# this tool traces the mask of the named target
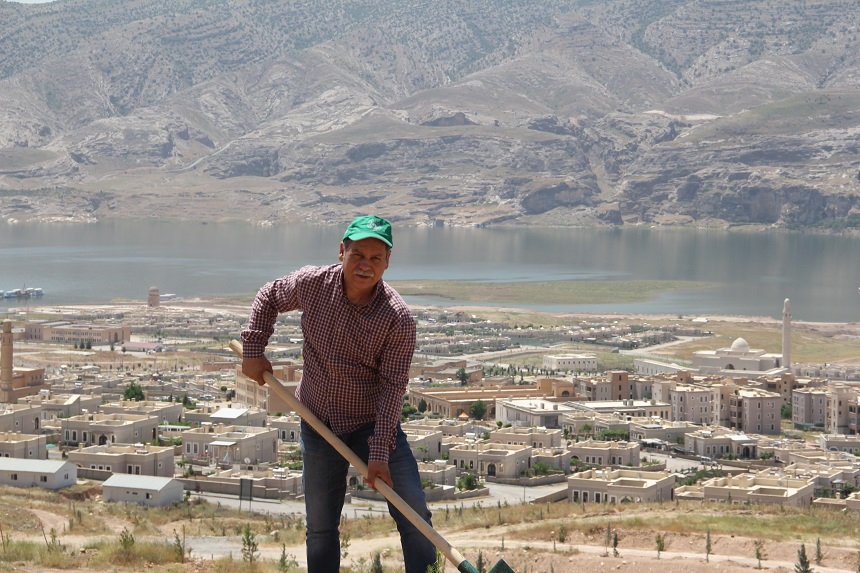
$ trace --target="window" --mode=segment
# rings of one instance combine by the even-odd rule
[[[42,475],[44,476],[40,476],[40,482],[43,483],[47,483],[48,479],[46,475]]]
[[[18,475],[17,473],[13,473],[12,475],[11,473],[11,480],[13,481],[17,481],[18,479]]]

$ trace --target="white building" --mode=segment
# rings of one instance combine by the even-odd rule
[[[10,458],[0,458],[0,485],[7,485],[19,487],[40,487],[46,489],[55,490],[77,484],[77,466],[73,463],[62,461]]]
[[[172,478],[125,474],[115,474],[103,483],[103,498],[105,502],[116,502],[137,503],[153,507],[168,505],[183,500],[183,485],[177,480]]]
[[[543,368],[555,371],[566,371],[597,372],[597,359],[596,354],[590,353],[582,354],[545,355],[543,358]]]

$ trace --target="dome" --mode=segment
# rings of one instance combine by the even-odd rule
[[[737,351],[749,352],[750,348],[746,340],[742,338],[738,338],[732,343],[731,348],[732,350]]]

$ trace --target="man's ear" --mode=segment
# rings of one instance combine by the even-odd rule
[[[344,253],[344,246],[342,242],[341,241],[339,248],[339,252],[338,259],[341,263],[343,261]]]

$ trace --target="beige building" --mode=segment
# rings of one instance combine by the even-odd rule
[[[603,468],[605,469],[592,469],[576,473],[568,478],[568,498],[571,503],[595,503],[652,502],[669,501],[673,499],[673,490],[675,483],[675,475],[667,472],[645,472],[640,470]]]
[[[451,436],[464,437],[470,433],[474,433],[474,426],[472,422],[449,419],[434,419],[426,418],[413,420],[402,423],[403,430],[409,429],[433,431],[440,431],[445,436]]]
[[[609,371],[604,378],[580,378],[575,381],[577,388],[577,395],[583,397],[585,400],[599,402],[635,399],[636,383],[630,380],[629,373],[625,371]]]
[[[98,407],[100,412],[104,414],[130,414],[145,415],[158,418],[159,424],[174,424],[182,421],[183,414],[185,409],[180,402],[168,402],[145,400],[146,401],[123,400],[101,404]]]
[[[104,324],[78,323],[66,321],[32,321],[25,324],[25,337],[30,340],[68,344],[81,344],[102,345],[117,344],[131,339],[131,327],[123,324],[118,325]]]
[[[542,427],[506,427],[491,431],[489,441],[493,443],[498,443],[516,445],[526,445],[535,448],[554,448],[561,447],[563,438],[561,429],[549,429]]]
[[[234,467],[229,469],[219,470],[205,477],[196,477],[192,489],[198,489],[197,484],[202,491],[240,495],[240,480],[251,480],[252,496],[257,499],[274,499],[293,498],[303,495],[302,473],[281,468],[250,469],[238,467]],[[355,470],[350,467],[350,474]],[[360,478],[360,473],[357,478],[355,484]]]
[[[117,443],[85,447],[81,444],[78,449],[69,451],[68,460],[83,469],[93,469],[137,475],[168,477],[173,477],[175,472],[173,448],[147,445],[148,444],[121,444]]]
[[[739,459],[758,459],[759,453],[757,441],[746,434],[721,427],[709,427],[685,435],[684,448],[686,452],[699,456],[705,456],[717,460],[728,454],[730,454]]]
[[[586,372],[597,372],[597,358],[596,354],[590,353],[584,353],[582,354],[573,354],[547,355],[543,356],[543,368],[548,370],[557,371]]]
[[[822,388],[798,388],[793,391],[791,400],[792,410],[792,423],[797,428],[824,428],[827,416],[828,398],[826,389]]]
[[[660,443],[668,447],[677,444],[683,444],[686,435],[697,430],[700,427],[690,422],[677,421],[673,422],[657,417],[645,418],[633,418],[629,425],[629,437],[631,441],[650,442],[655,444]]]
[[[187,459],[200,462],[227,465],[238,464],[255,465],[277,461],[278,437],[276,429],[218,424],[209,424],[182,432],[183,456]]]
[[[287,413],[291,411],[291,407],[274,392],[270,392],[267,385],[261,386],[256,382],[244,376],[241,372],[241,362],[237,362],[235,367],[236,385],[236,391],[235,402],[251,408],[263,411],[268,414]],[[288,361],[276,361],[272,363],[274,375],[286,387],[287,391],[294,395],[301,376],[300,364],[294,362]]]
[[[528,446],[486,443],[480,443],[461,444],[450,448],[449,459],[451,464],[457,467],[459,473],[471,473],[479,477],[495,477],[514,478],[519,477],[526,471],[531,468],[531,456],[532,448]]]
[[[821,434],[819,437],[819,445],[822,450],[833,452],[845,452],[853,454],[860,451],[860,435],[828,434]]]
[[[290,414],[281,416],[276,418],[269,419],[269,427],[277,432],[278,439],[283,442],[294,443],[298,443],[300,439],[301,416],[292,412]]]
[[[0,403],[13,404],[23,397],[37,394],[43,390],[48,390],[50,386],[46,383],[44,368],[34,368],[14,367],[13,360],[14,347],[11,321],[4,320],[0,332]]]
[[[830,434],[839,434],[850,433],[852,421],[856,427],[857,420],[851,418],[851,404],[857,404],[860,399],[860,388],[842,383],[832,383],[827,386],[828,390],[828,406],[826,412],[825,429]]]
[[[565,415],[576,412],[576,405],[581,403],[552,401],[547,399],[537,398],[518,398],[514,399],[499,399],[496,403],[496,420],[516,426],[525,427],[533,426],[559,430],[562,426],[562,420]]]
[[[466,360],[437,360],[427,364],[415,364],[411,366],[409,374],[410,378],[431,379],[438,381],[445,381],[449,379],[453,382],[459,385],[460,381],[458,376],[458,372],[463,369],[466,375],[468,384],[477,384],[481,382],[483,375],[483,370],[481,366],[474,364],[470,365]]]
[[[458,387],[438,388],[418,388],[413,385],[409,387],[406,398],[409,404],[418,409],[422,399],[426,405],[426,414],[448,419],[456,419],[463,415],[468,416],[471,405],[480,399],[487,405],[487,412],[484,419],[499,419],[496,409],[499,400],[503,400],[541,396],[548,400],[555,400],[552,382],[548,380],[542,385],[516,386],[486,386],[479,388]],[[567,390],[568,396],[571,390]]]
[[[42,407],[40,405],[20,404],[8,404],[2,403],[0,406],[0,432],[19,432],[25,434],[34,434],[40,431],[42,427],[43,415]]]
[[[455,486],[457,478],[457,468],[454,466],[442,460],[436,460],[432,462],[418,462],[419,475],[421,479],[437,485],[446,486]]]
[[[97,395],[69,394],[55,394],[46,390],[36,395],[26,397],[19,403],[40,408],[41,412],[42,425],[56,426],[61,419],[82,415],[85,411],[92,412],[96,411],[101,404],[102,397]]]
[[[46,444],[46,436],[42,435],[27,434],[23,434],[19,432],[0,432],[0,457],[27,459],[48,459],[48,454]]]
[[[741,474],[736,476],[718,477],[707,480],[698,486],[686,486],[678,488],[675,493],[676,498],[703,501],[717,501],[744,504],[771,504],[801,507],[806,507],[812,502],[815,488],[813,478],[793,478],[785,476],[764,476],[752,474]]]
[[[416,460],[428,462],[442,458],[442,443],[443,435],[441,431],[437,430],[430,430],[411,428],[403,428],[413,454]]]
[[[781,433],[781,396],[776,393],[753,388],[741,388],[736,391],[730,401],[730,423],[732,428],[748,433],[772,435]]]
[[[692,368],[703,374],[718,374],[735,371],[746,371],[751,375],[769,374],[782,367],[782,354],[768,353],[760,349],[751,349],[748,343],[742,338],[737,338],[729,348],[723,348],[712,351],[708,350],[694,352],[692,358]]]
[[[685,421],[703,425],[712,423],[713,415],[713,393],[709,388],[690,385],[677,385],[670,393],[670,403],[672,408],[671,421]]]
[[[612,441],[585,440],[568,446],[569,455],[575,460],[588,464],[603,466],[627,466],[638,467],[640,463],[640,445],[636,442]]]
[[[220,402],[199,403],[195,410],[185,410],[183,416],[185,421],[191,423],[192,427],[196,427],[206,423],[216,424],[220,423],[228,425],[245,426],[265,427],[267,418],[266,411],[255,407],[250,407],[239,404]]]
[[[126,414],[92,414],[85,411],[82,415],[60,420],[63,441],[68,445],[101,445],[118,443],[131,444],[142,442],[150,442],[158,438],[158,418],[148,415]]]

